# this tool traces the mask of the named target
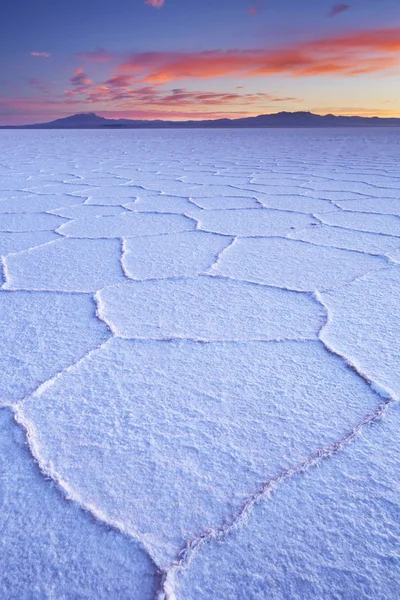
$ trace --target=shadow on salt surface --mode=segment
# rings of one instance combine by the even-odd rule
[[[131,202],[135,202],[138,197],[154,196],[157,192],[153,190],[147,190],[139,186],[115,186],[109,191],[107,196],[101,193],[101,188],[92,189],[91,194],[85,204],[88,205],[117,206],[122,206]],[[128,192],[124,191],[129,188]]]
[[[259,193],[266,193],[271,192],[276,194],[295,195],[303,194],[310,189],[307,184],[295,185],[269,185],[252,183],[247,186],[249,191],[253,193],[253,195]]]
[[[182,215],[171,214],[137,213],[127,212],[123,214],[115,216],[86,218],[70,221],[59,227],[58,232],[66,236],[78,238],[105,238],[128,237],[136,237],[194,230],[196,225],[195,221]]]
[[[96,296],[99,308],[98,313],[111,327],[116,335],[127,338],[169,339],[173,337],[202,340],[247,340],[317,338],[319,330],[325,320],[325,312],[317,302],[309,296],[260,285],[221,278],[203,276],[195,278],[129,282],[102,290]]]
[[[140,187],[124,185],[121,185],[94,187],[87,187],[87,198],[88,196],[87,204],[92,204],[119,205],[134,200],[140,191]]]
[[[381,257],[366,255],[336,248],[312,245],[305,242],[289,239],[267,238],[239,239],[229,248],[224,252],[216,266],[212,267],[212,273],[228,276],[235,279],[252,281],[294,290],[311,291],[318,289],[328,289],[347,283],[369,271],[388,266],[387,260]]]
[[[101,186],[110,189],[111,186],[116,187],[127,184],[129,182],[129,178],[118,175],[111,175],[107,173],[101,171],[97,173],[84,174],[80,180],[80,184],[88,186],[93,187]]]
[[[163,193],[176,196],[196,198],[201,198],[205,196],[221,197],[228,196],[246,197],[253,198],[255,192],[240,188],[240,189],[230,185],[199,185],[188,183],[179,180],[163,179],[154,174],[148,182],[141,182],[141,185],[150,191]]]
[[[86,204],[76,205],[77,198],[75,196],[75,201],[73,206],[51,210],[50,212],[69,219],[77,219],[89,217],[104,216],[113,216],[125,212],[123,206],[108,206],[110,205],[102,206],[92,205]]]
[[[306,474],[293,477],[279,486],[273,496],[255,506],[246,526],[230,533],[221,543],[212,540],[194,556],[189,569],[178,573],[178,596],[187,600],[208,600],[212,598],[232,598],[288,600],[354,599],[397,600],[399,567],[398,542],[400,535],[400,489],[397,475],[400,450],[399,435],[400,420],[399,407],[394,405],[381,423],[367,429],[360,439]]]
[[[0,413],[0,464],[2,476],[0,482],[0,504],[2,516],[0,528],[2,542],[0,556],[0,597],[9,600],[20,600],[24,598],[55,598],[59,600],[84,599],[88,600],[117,598],[123,600],[151,600],[156,590],[158,578],[154,566],[138,543],[98,522],[76,505],[65,500],[52,482],[44,479],[28,451],[22,431],[16,426],[9,411],[2,409]]]
[[[400,219],[394,215],[379,214],[359,213],[348,211],[343,211],[339,212],[326,213],[322,215],[316,215],[322,222],[326,224],[350,229],[389,235],[400,237]]]
[[[54,240],[59,240],[60,236],[52,231],[34,231],[30,232],[0,232],[0,255],[6,255],[10,253],[20,252]]]
[[[40,292],[12,292],[0,291],[0,344],[2,351],[0,374],[0,402],[9,403],[23,398],[34,391],[39,384],[53,376],[62,369],[82,358],[88,351],[106,341],[110,335],[105,325],[95,318],[94,304],[89,296]]]
[[[389,236],[384,236],[374,233],[358,231],[337,227],[331,227],[327,225],[319,225],[315,227],[311,227],[288,234],[288,238],[312,243],[318,245],[353,250],[373,254],[390,254],[400,248],[400,238]]]
[[[232,209],[241,208],[245,209],[250,208],[260,208],[260,205],[255,197],[246,197],[227,195],[213,194],[213,190],[208,187],[205,193],[211,194],[207,197],[197,197],[192,201],[201,208],[208,210],[217,209]]]
[[[226,237],[199,231],[194,231],[160,236],[149,236],[144,245],[142,239],[129,238],[125,240],[124,247],[123,264],[127,276],[133,279],[148,279],[189,276],[198,274],[210,268],[215,261],[218,254],[227,247],[232,240]]]
[[[0,206],[2,206],[4,201],[5,205],[9,204],[12,205],[22,201],[25,201],[27,197],[34,197],[39,196],[28,191],[24,190],[19,190],[12,186],[10,186],[10,189],[0,189]],[[0,178],[0,186],[3,182]]]
[[[19,419],[28,426],[43,469],[58,474],[70,489],[76,490],[83,505],[94,505],[107,519],[122,521],[128,531],[137,533],[150,550],[160,566],[167,567],[187,541],[208,529],[230,522],[245,501],[263,482],[322,447],[339,439],[377,405],[377,397],[363,380],[345,366],[344,361],[326,351],[319,341],[268,343],[220,343],[133,341],[114,338],[19,405]]]
[[[334,180],[312,181],[308,182],[307,186],[315,191],[321,191],[322,195],[326,191],[344,193],[354,193],[365,196],[386,197],[390,197],[394,198],[398,197],[397,183],[393,182],[392,186],[381,183],[379,186],[373,184],[369,184],[361,181],[347,181],[346,179],[339,176]]]
[[[306,213],[310,214],[316,212],[336,211],[340,210],[334,205],[329,202],[330,201],[315,198],[311,198],[298,194],[285,195],[277,193],[275,194],[271,194],[266,191],[264,194],[259,194],[258,197],[259,202],[266,208]]]
[[[26,176],[16,176],[10,177],[2,174],[0,180],[0,201],[5,200],[9,198],[17,198],[26,196],[30,192],[28,192],[22,188],[27,185],[28,181]]]
[[[84,200],[88,195],[89,186],[83,185],[79,179],[75,183],[62,183],[62,182],[47,184],[43,184],[39,185],[37,182],[33,184],[29,183],[23,188],[28,191],[38,194],[43,195],[58,195],[73,194],[75,197],[78,196],[82,197]]]
[[[53,196],[33,194],[31,195],[26,194],[26,196],[15,199],[4,200],[0,201],[0,213],[32,213],[52,210],[60,207],[73,205],[80,201],[76,196],[68,195],[57,195]],[[85,198],[81,198],[82,203]]]
[[[0,226],[0,231],[11,232],[21,232],[44,231],[53,231],[65,223],[65,219],[57,216],[43,213],[32,213],[30,214],[24,213],[14,214],[2,214]]]
[[[400,216],[400,205],[399,198],[394,198],[376,197],[374,198],[363,198],[355,200],[339,201],[337,203],[340,208],[346,211],[355,212],[368,212],[380,214],[388,214]]]
[[[250,199],[254,199],[255,194],[251,189],[247,189],[247,183],[246,185],[246,189],[241,188],[237,188],[233,186],[229,185],[221,185],[203,186],[199,186],[198,189],[193,189],[189,194],[196,202],[196,198],[204,198],[209,195],[215,197],[237,197],[241,199],[244,197],[248,197]],[[205,189],[207,192],[205,195]]]
[[[163,195],[161,194],[157,195],[140,197],[139,193],[137,200],[133,203],[124,204],[125,207],[134,212],[178,213],[184,214],[185,213],[196,210],[196,206],[187,199],[174,196]]]
[[[199,229],[205,231],[227,235],[248,236],[261,236],[286,235],[292,229],[305,227],[317,221],[310,216],[303,214],[293,213],[270,209],[260,208],[256,210],[250,209],[241,209],[229,211],[213,210],[204,211],[199,218]]]
[[[120,262],[121,241],[116,239],[70,239],[57,237],[58,239],[42,246],[17,253],[8,255],[5,260],[7,267],[7,282],[2,289],[19,289],[57,291],[93,292],[108,285],[119,283],[125,280]]]
[[[389,388],[400,399],[400,308],[399,301],[400,279],[400,265],[369,274],[346,287],[321,294],[321,299],[330,312],[330,318],[322,333],[322,338],[329,345],[355,362],[370,379]]]
[[[275,173],[269,172],[265,173],[254,171],[250,183],[253,184],[264,185],[265,187],[282,186],[291,186],[296,185],[300,188],[299,191],[301,191],[300,185],[306,186],[309,180],[309,176],[305,175],[302,173],[295,174]]]
[[[228,175],[218,174],[201,174],[199,173],[193,176],[189,176],[182,172],[178,178],[185,184],[199,185],[210,191],[212,191],[215,186],[220,189],[229,188],[227,187],[246,190],[249,184],[249,176],[245,175],[241,177],[236,173]],[[229,191],[225,190],[224,195]],[[217,191],[218,195],[223,195],[218,192]]]
[[[388,253],[388,255],[393,262],[400,263],[400,248],[398,248],[394,250],[390,250]]]

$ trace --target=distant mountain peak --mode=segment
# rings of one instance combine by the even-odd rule
[[[53,122],[35,124],[18,127],[5,127],[9,128],[38,129],[104,129],[108,128],[143,129],[151,129],[170,128],[174,129],[195,128],[215,129],[220,128],[311,128],[338,127],[400,127],[400,118],[390,118],[351,116],[341,116],[331,114],[323,115],[316,114],[309,111],[300,111],[294,112],[282,111],[274,114],[261,114],[257,116],[232,119],[226,118],[197,121],[189,120],[185,121],[149,120],[111,119],[102,117],[93,112],[79,113],[52,121]]]
[[[79,113],[52,121],[51,124],[54,125],[59,124],[67,124],[72,125],[75,123],[78,125],[88,125],[103,124],[110,120],[95,114],[97,113],[89,112],[87,113]]]

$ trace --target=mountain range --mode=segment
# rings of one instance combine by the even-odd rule
[[[13,129],[102,129],[106,128],[125,129],[129,128],[136,129],[150,129],[171,128],[175,129],[192,128],[275,128],[286,127],[291,128],[296,127],[300,128],[309,127],[313,128],[334,127],[391,127],[400,126],[400,118],[386,118],[374,117],[323,115],[300,111],[301,112],[281,112],[273,114],[263,114],[257,116],[233,119],[223,118],[224,119],[194,121],[194,120],[180,121],[152,120],[108,119],[93,113],[81,113],[45,123],[15,126],[4,126],[0,128]]]

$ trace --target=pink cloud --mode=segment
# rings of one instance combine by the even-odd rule
[[[134,81],[133,77],[127,74],[116,74],[118,75],[113,75],[110,79],[105,82],[105,84],[111,87],[116,88],[127,87],[133,85]]]
[[[30,55],[34,57],[38,57],[47,58],[51,57],[51,53],[47,52],[43,52],[34,51],[30,52]]]
[[[145,0],[145,4],[151,5],[152,6],[156,8],[161,8],[164,4],[164,0]]]

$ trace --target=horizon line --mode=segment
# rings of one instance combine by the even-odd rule
[[[178,125],[188,123],[196,123],[196,124],[226,121],[235,122],[255,119],[261,117],[304,115],[305,116],[327,118],[326,117],[351,119],[378,120],[384,121],[393,120],[400,120],[400,115],[381,115],[337,114],[331,112],[325,113],[314,112],[309,110],[303,110],[299,111],[281,111],[269,113],[262,113],[233,117],[216,117],[213,115],[208,118],[203,117],[196,119],[195,116],[188,118],[156,118],[151,119],[147,118],[118,117],[113,117],[103,116],[104,113],[109,111],[99,111],[99,113],[91,111],[74,113],[59,117],[55,117],[51,120],[47,121],[30,122],[23,124],[11,125],[0,125],[0,129],[11,129],[37,127],[48,125],[76,117],[94,117],[108,121],[114,121],[116,124],[122,121],[136,123],[170,123]]]

